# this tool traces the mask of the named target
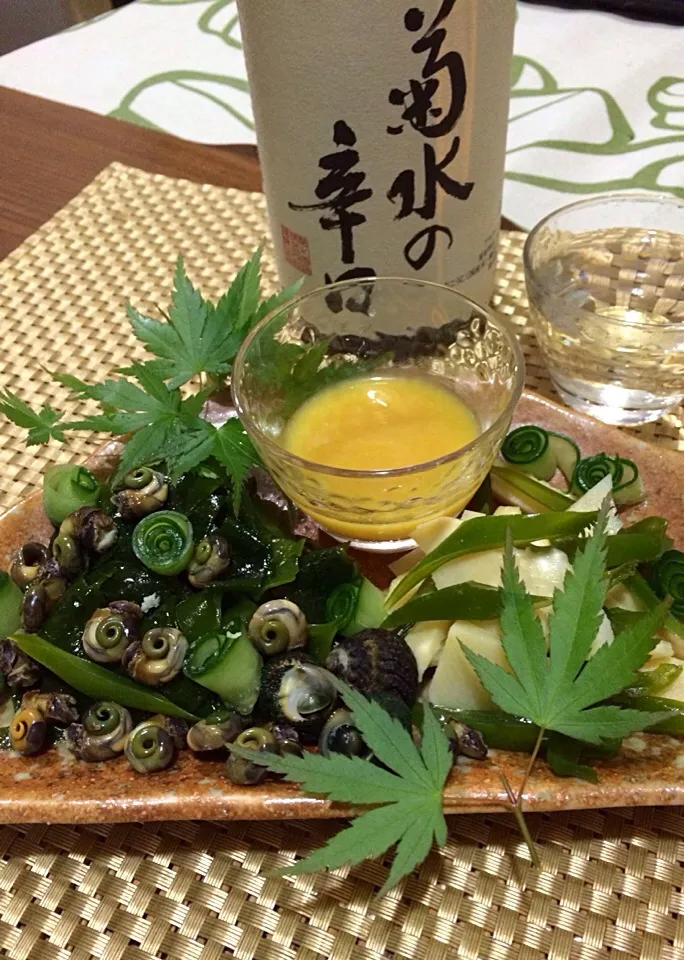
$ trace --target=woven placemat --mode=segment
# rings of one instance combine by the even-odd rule
[[[304,854],[338,829],[335,823],[291,822],[5,827],[0,830],[0,955],[15,960],[215,960],[225,955],[247,960],[346,960],[479,958],[495,960],[592,960],[605,957],[675,960],[684,957],[684,815],[676,808],[559,814],[530,817],[532,832],[540,843],[543,871],[531,870],[528,854],[509,816],[453,817],[448,842],[383,901],[373,899],[387,875],[387,864],[379,861],[325,875],[288,880],[268,876],[278,850]],[[139,354],[122,309],[127,296],[143,309],[168,302],[174,260],[182,251],[191,277],[208,296],[219,294],[255,246],[268,237],[262,196],[154,176],[115,163],[0,265],[0,387],[18,390],[29,402],[64,406],[65,395],[45,371],[63,367],[88,381]],[[19,430],[0,425],[0,507],[8,507],[38,485],[44,464],[83,457],[97,446],[97,438],[78,438],[67,449],[54,445],[27,451]],[[521,257],[523,234],[502,235],[495,305],[515,323],[525,350],[528,385],[554,396],[528,325]],[[640,431],[643,437],[683,449],[682,410]],[[267,247],[264,274],[267,287],[277,282]]]

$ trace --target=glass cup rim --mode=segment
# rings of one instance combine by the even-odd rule
[[[261,443],[273,452],[278,458],[298,467],[309,471],[348,478],[371,478],[404,476],[433,469],[448,464],[481,445],[484,440],[496,432],[500,425],[510,418],[521,396],[524,384],[524,356],[516,334],[508,325],[502,316],[497,315],[491,307],[480,304],[450,286],[417,278],[394,276],[382,276],[339,281],[335,283],[318,287],[306,293],[297,295],[268,314],[251,330],[239,348],[233,367],[231,378],[231,393],[237,414],[248,430],[256,435]],[[247,353],[252,343],[264,328],[280,315],[306,301],[333,290],[355,286],[364,281],[369,283],[390,282],[446,290],[487,317],[505,338],[513,353],[514,368],[512,389],[504,409],[490,426],[473,440],[457,449],[432,460],[397,468],[362,470],[339,468],[309,460],[289,451],[262,431],[248,413],[236,384],[240,381]]]
[[[531,264],[532,248],[540,232],[558,215],[586,207],[608,204],[613,201],[634,201],[638,203],[647,202],[655,205],[662,204],[667,206],[680,207],[684,210],[684,201],[665,193],[617,191],[575,201],[557,208],[545,216],[532,228],[527,236],[523,249],[523,264],[526,282],[539,290],[540,286],[536,278],[536,270]],[[678,332],[684,331],[684,321],[669,322],[665,325],[651,321],[628,323],[629,328],[649,330],[657,329]],[[606,323],[609,329],[613,326],[623,328],[627,325],[624,320],[601,316],[601,321]]]

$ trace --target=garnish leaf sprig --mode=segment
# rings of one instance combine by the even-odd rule
[[[355,864],[380,855],[396,844],[396,851],[392,867],[379,895],[383,895],[425,859],[434,841],[441,846],[446,842],[447,830],[442,807],[442,793],[453,762],[448,740],[431,709],[424,710],[421,744],[418,748],[404,727],[377,704],[337,678],[335,683],[342,698],[353,714],[354,722],[372,753],[382,766],[363,759],[335,754],[327,756],[307,752],[301,757],[263,753],[231,745],[231,751],[301,785],[304,792],[342,802],[375,806],[356,818],[325,845],[294,865],[281,868],[278,874],[293,876]]]
[[[187,277],[181,256],[177,260],[171,305],[163,320],[147,317],[128,304],[127,312],[135,333],[156,358],[117,369],[119,376],[91,385],[68,373],[56,372],[51,375],[80,401],[89,400],[99,404],[100,412],[69,421],[47,404],[37,412],[9,390],[0,394],[0,412],[17,425],[28,430],[28,444],[45,443],[52,439],[64,442],[68,430],[99,431],[126,438],[114,484],[136,467],[162,465],[173,480],[212,457],[220,463],[232,479],[234,507],[238,511],[243,483],[251,467],[262,462],[238,419],[217,427],[200,417],[206,400],[222,386],[245,335],[267,314],[296,294],[299,283],[267,299],[261,299],[261,251],[260,247],[236,276],[226,293],[215,304],[203,298]],[[187,385],[194,380],[194,392]]]

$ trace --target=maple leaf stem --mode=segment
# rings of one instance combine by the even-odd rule
[[[503,771],[499,771],[499,775],[509,799],[509,804],[505,807],[515,818],[522,836],[529,850],[531,860],[534,866],[539,869],[541,868],[541,862],[538,855],[536,847],[526,822],[520,801],[520,797],[516,798],[511,785],[507,777]]]
[[[516,798],[514,794],[509,780],[506,775],[503,771],[499,771],[499,775],[507,794],[510,804],[511,808],[515,807],[516,803]]]
[[[522,836],[529,850],[532,862],[535,867],[540,868],[541,864],[535,845],[525,819],[523,808],[523,799],[525,790],[541,747],[546,728],[541,727],[529,760],[523,779],[516,796],[505,774],[501,771],[500,775],[510,801],[511,811],[517,822]]]
[[[515,801],[515,806],[522,809],[522,802],[524,793],[535,763],[546,731],[542,726],[540,729],[533,749],[521,784],[518,790],[517,797]]]
[[[517,822],[522,836],[528,848],[533,866],[541,870],[541,862],[534,841],[530,832],[523,812],[520,806],[516,804],[513,807],[512,812]]]

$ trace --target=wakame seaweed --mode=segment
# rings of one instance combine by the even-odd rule
[[[286,590],[279,591],[290,600],[298,605],[305,615],[310,624],[324,624],[327,618],[326,609],[327,601],[332,591],[343,584],[359,579],[359,573],[356,564],[346,553],[343,547],[323,548],[304,552],[299,561],[299,571],[295,580]]]

